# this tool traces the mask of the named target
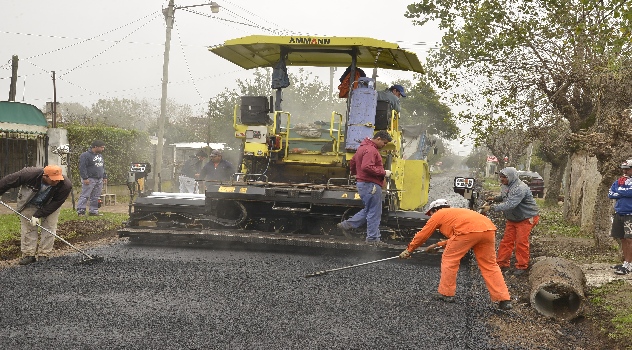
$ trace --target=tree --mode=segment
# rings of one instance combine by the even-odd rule
[[[407,97],[400,100],[402,110],[406,112],[402,114],[401,124],[421,124],[426,126],[430,134],[437,135],[446,140],[455,140],[459,134],[459,129],[456,124],[455,116],[447,105],[441,101],[441,97],[430,84],[423,75],[416,75],[417,82],[414,84],[408,81],[398,81],[396,83],[407,87]]]
[[[91,113],[90,108],[84,106],[79,103],[71,102],[61,102],[57,107],[57,113],[63,123],[70,124],[80,124],[89,123],[91,119],[90,115]]]
[[[95,123],[135,130],[147,131],[151,123],[157,120],[157,111],[156,106],[152,105],[148,100],[121,99],[115,98],[113,99],[100,99],[92,105],[91,112],[91,117]]]
[[[431,54],[430,65],[433,69],[430,76],[443,88],[470,85],[454,95],[455,99],[472,110],[466,114],[478,119],[489,119],[489,114],[475,112],[482,101],[484,106],[492,102],[510,119],[530,127],[545,126],[540,120],[534,118],[533,109],[540,110],[554,109],[557,116],[567,120],[571,133],[578,133],[584,129],[599,129],[601,122],[629,105],[632,99],[629,89],[624,92],[619,88],[627,82],[624,78],[630,71],[630,61],[632,9],[628,0],[589,1],[585,0],[542,0],[538,1],[518,0],[490,0],[486,1],[452,0],[443,1],[425,0],[409,5],[406,16],[413,19],[416,24],[422,25],[429,21],[436,21],[445,32],[440,49]],[[543,145],[553,140],[537,135]],[[588,148],[599,147],[592,140],[588,140]],[[473,132],[480,134],[484,129],[474,128]],[[623,95],[613,95],[614,90],[622,91]]]

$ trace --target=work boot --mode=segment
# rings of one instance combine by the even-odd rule
[[[372,246],[377,247],[384,248],[389,246],[388,244],[379,240],[375,240],[373,241],[366,241],[365,243]]]
[[[77,215],[80,216],[84,216],[85,215],[85,211],[77,211]]]
[[[37,260],[38,262],[42,262],[43,263],[48,261],[50,259],[46,256],[38,256]]]
[[[449,303],[454,303],[454,296],[446,296],[439,293],[438,292],[435,296],[436,301],[437,300],[440,300]]]
[[[345,237],[350,238],[352,237],[350,230],[345,227],[342,223],[338,223],[336,226],[339,232],[341,232]]]
[[[498,308],[502,310],[511,310],[512,308],[512,304],[510,300],[503,300],[505,301],[500,301],[498,305]]]
[[[36,260],[35,256],[25,256],[21,258],[19,262],[20,265],[27,265],[36,262]]]
[[[103,214],[99,213],[89,213],[88,216],[103,216]]]
[[[614,270],[615,274],[620,275],[626,275],[630,273],[631,272],[629,268],[623,265],[619,268]]]

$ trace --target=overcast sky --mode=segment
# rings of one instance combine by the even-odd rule
[[[52,71],[55,71],[57,102],[77,102],[89,107],[99,99],[121,98],[138,99],[146,98],[159,105],[160,100],[165,36],[165,23],[162,10],[169,2],[165,0],[119,0],[97,1],[63,0],[2,0],[0,19],[0,84],[0,100],[8,100],[12,55],[19,56],[18,84],[16,99],[43,108],[46,102],[53,100]],[[215,0],[221,7],[219,14],[212,14],[208,6],[176,10],[170,55],[168,96],[177,102],[192,105],[194,111],[203,111],[209,99],[225,89],[236,88],[235,79],[248,79],[251,74],[208,51],[207,47],[221,44],[226,40],[255,34],[274,35],[363,36],[397,43],[403,48],[416,53],[425,65],[426,52],[440,41],[440,32],[432,26],[414,26],[411,20],[405,17],[406,5],[414,1],[352,0],[347,1],[323,0],[312,2],[277,0]],[[379,79],[387,83],[399,78],[413,80],[413,73],[395,73],[381,70]],[[203,4],[208,1],[176,0],[176,7]],[[318,74],[327,82],[329,71],[324,69]]]

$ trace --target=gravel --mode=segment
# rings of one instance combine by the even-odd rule
[[[456,303],[448,303],[434,300],[439,278],[439,256],[420,253],[405,261],[397,259],[330,273],[319,277],[305,278],[308,273],[356,264],[389,257],[381,253],[285,248],[268,249],[245,244],[211,249],[195,249],[137,246],[121,240],[113,244],[90,249],[88,253],[104,257],[105,261],[90,265],[80,265],[81,255],[73,254],[51,258],[48,262],[0,269],[1,287],[0,344],[2,348],[122,349],[355,349],[399,348],[404,349],[506,349],[490,338],[485,320],[492,314],[510,314],[498,310],[490,300],[476,266],[463,263],[459,273]]]

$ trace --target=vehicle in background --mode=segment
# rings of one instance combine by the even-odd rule
[[[544,196],[545,187],[543,178],[537,172],[527,171],[518,171],[518,177],[529,186],[531,190],[534,197],[541,198]]]

